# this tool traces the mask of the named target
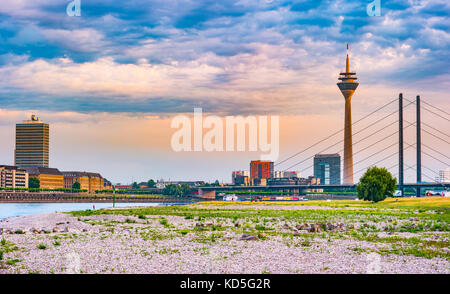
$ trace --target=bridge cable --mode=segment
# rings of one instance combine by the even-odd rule
[[[383,127],[377,131],[359,141],[352,144],[352,146],[357,144],[366,139],[374,135],[378,132],[383,130],[392,125],[398,122],[399,121],[395,121],[395,122]],[[284,170],[285,171],[286,171],[308,160],[314,158],[315,155],[311,155],[313,156],[308,157],[301,161],[296,163],[293,165]],[[320,151],[319,154],[337,145],[338,145],[345,141],[344,140],[340,140],[340,141]],[[342,150],[337,153],[344,151]],[[363,131],[362,129],[360,132]],[[392,136],[393,134],[389,135]]]
[[[436,160],[436,161],[440,161],[438,162],[442,163],[447,166],[450,166],[450,164],[446,163],[447,162],[442,161],[439,159],[429,154],[422,150],[422,153]]]
[[[429,103],[428,103],[422,99],[421,98],[421,102],[429,106],[442,112],[450,116],[450,113],[447,112],[434,106]]]
[[[448,159],[450,159],[450,157],[449,157],[446,155],[438,151],[433,148],[430,147],[425,144],[422,143],[422,147],[423,146],[429,149],[430,149],[435,152],[438,153],[443,156],[447,158]]]
[[[275,166],[279,165],[304,152],[310,149],[327,140],[345,130],[346,129],[342,129],[338,131],[319,141],[308,147],[281,161],[275,164]],[[379,108],[360,119],[353,123],[352,122],[352,126],[371,116],[379,111],[380,111],[395,102],[399,99],[395,99],[390,102],[380,107]]]
[[[450,119],[446,118],[445,117],[440,115],[441,114],[437,114],[436,112],[430,110],[423,106],[422,107],[422,108],[437,116],[442,118],[443,119],[448,121],[449,123],[450,121]]]
[[[441,134],[450,138],[450,135],[447,134],[437,129],[432,126],[427,124],[428,123],[422,122],[421,123],[421,124],[426,126],[440,133]]]
[[[428,131],[427,130],[422,128],[423,131],[436,138],[448,144],[450,144],[450,142],[447,141],[443,139]]]

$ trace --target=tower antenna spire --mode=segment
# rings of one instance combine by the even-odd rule
[[[347,51],[346,66],[346,73],[349,73],[350,72],[349,67],[349,46],[347,42]]]

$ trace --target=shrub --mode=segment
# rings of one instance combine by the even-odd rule
[[[263,231],[261,230],[265,230],[265,226],[263,225],[256,225],[255,229],[258,230]]]
[[[40,180],[34,177],[29,177],[29,188],[40,188]]]
[[[81,184],[79,182],[75,182],[74,184],[73,182],[72,189],[78,190],[81,189]]]
[[[36,246],[38,247],[36,248],[43,250],[44,250],[48,247],[44,244],[40,244]]]
[[[166,218],[162,217],[160,220],[160,224],[164,226],[167,226],[168,224],[168,220]]]
[[[383,200],[387,197],[392,197],[395,191],[397,184],[397,179],[393,177],[391,173],[385,168],[379,168],[375,166],[368,169],[365,173],[361,178],[356,188],[358,194],[358,198],[363,200],[368,201],[378,202]]]

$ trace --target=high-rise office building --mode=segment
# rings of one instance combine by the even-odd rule
[[[34,115],[32,115],[30,120],[23,121],[22,123],[16,124],[16,137],[15,160],[15,166],[28,167],[32,166],[39,167],[49,167],[49,125],[42,122],[39,118]]]
[[[251,161],[250,166],[250,177],[251,181],[256,180],[268,179],[273,178],[274,172],[274,163],[270,161],[262,161],[259,160],[255,161]]]
[[[320,184],[325,185],[341,185],[341,158],[339,154],[317,154],[314,158],[314,177],[320,180]]]

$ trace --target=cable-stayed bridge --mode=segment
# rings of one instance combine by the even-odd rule
[[[352,144],[355,160],[353,166],[357,177],[361,176],[370,166],[386,167],[398,180],[398,188],[402,191],[407,188],[414,188],[418,197],[422,188],[450,188],[450,183],[440,181],[438,170],[448,168],[450,164],[450,135],[448,131],[450,127],[450,113],[435,106],[418,96],[413,99],[404,98],[402,93],[398,98],[392,100],[371,112],[353,123],[355,140]],[[302,174],[307,171],[312,173],[314,156],[325,152],[342,154],[344,142],[343,128],[275,163],[275,169],[284,171],[295,170]],[[355,185],[289,185],[202,187],[203,192],[214,191],[239,190],[279,190],[296,193],[306,189],[354,189]],[[415,181],[405,182],[405,175],[407,173],[415,172]],[[414,157],[408,160],[406,154],[411,155],[413,151]],[[413,136],[406,136],[407,132],[413,132]],[[438,148],[433,144],[439,144],[445,147]],[[434,169],[430,166],[439,166],[439,169]],[[341,156],[341,167],[343,159]],[[404,162],[415,162],[413,164]]]

